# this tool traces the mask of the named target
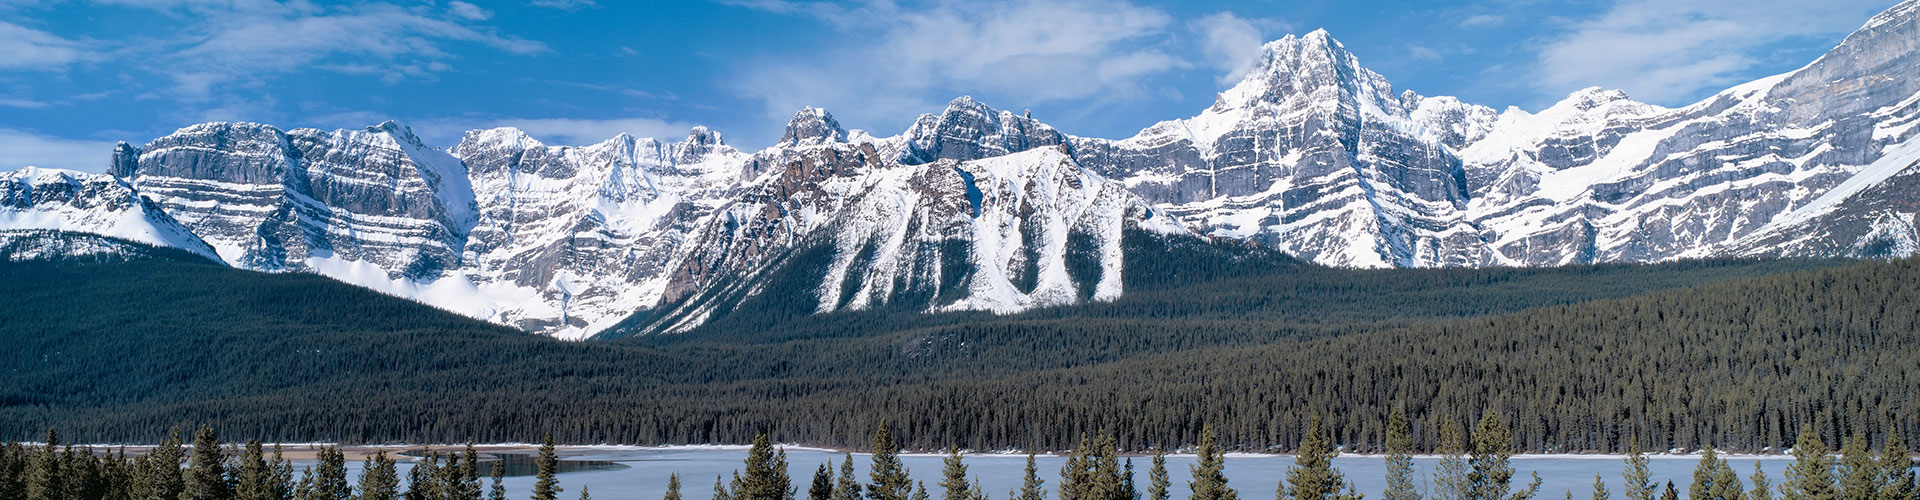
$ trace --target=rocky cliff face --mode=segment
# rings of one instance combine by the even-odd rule
[[[1692,105],[1672,109],[1636,102],[1617,90],[1585,89],[1538,113],[1489,108],[1394,88],[1323,31],[1268,43],[1256,69],[1194,118],[1162,122],[1123,140],[1073,137],[1030,118],[961,97],[891,138],[846,129],[823,109],[796,112],[778,144],[749,155],[701,127],[676,143],[621,135],[591,146],[550,146],[514,129],[473,130],[447,152],[428,147],[397,123],[333,132],[242,123],[197,124],[142,146],[119,145],[107,176],[27,170],[0,177],[0,228],[89,232],[184,248],[253,270],[314,272],[491,321],[568,339],[592,335],[641,310],[649,319],[636,331],[667,332],[690,329],[758,294],[780,293],[816,312],[878,308],[1007,311],[1117,297],[1124,272],[1120,239],[1128,230],[1252,240],[1327,265],[1370,267],[1526,265],[1659,260],[1720,255],[1898,257],[1920,252],[1915,191],[1920,188],[1919,0],[1911,0],[1876,17],[1826,56],[1800,70],[1738,86]],[[770,275],[806,265],[800,290],[770,291]],[[60,249],[36,236],[3,248]]]

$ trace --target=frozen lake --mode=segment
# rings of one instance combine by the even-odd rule
[[[568,448],[561,451],[562,460],[613,462],[615,467],[559,474],[563,500],[577,497],[582,486],[590,487],[593,498],[602,500],[657,499],[664,495],[669,474],[680,473],[686,500],[710,500],[716,475],[730,478],[746,456],[745,448]],[[1544,481],[1539,500],[1558,500],[1571,490],[1576,498],[1589,499],[1595,473],[1600,474],[1616,498],[1621,498],[1620,478],[1625,462],[1618,456],[1516,456],[1516,488],[1525,484],[1529,472],[1538,472]],[[1249,500],[1269,498],[1292,462],[1291,456],[1255,455],[1228,455],[1226,473],[1231,485]],[[970,474],[978,477],[992,498],[1003,499],[1022,482],[1025,455],[966,455]],[[1379,498],[1384,487],[1384,458],[1379,456],[1341,456],[1335,464],[1368,498]],[[788,458],[797,498],[805,498],[814,469],[829,460],[839,461],[843,454],[813,449],[788,449]],[[1698,456],[1653,456],[1650,467],[1657,484],[1672,480],[1684,496]],[[943,456],[912,454],[902,456],[913,478],[926,483],[933,498],[937,498]],[[1744,483],[1757,460],[1777,486],[1789,460],[1780,456],[1754,457],[1738,456],[1728,459]],[[1196,460],[1190,455],[1167,457],[1173,499],[1186,498],[1189,468]],[[1058,473],[1065,460],[1064,456],[1042,456],[1037,459],[1040,473],[1047,482],[1049,498],[1057,498]],[[533,477],[507,477],[508,498],[527,498]],[[1137,483],[1144,493],[1151,457],[1133,457]],[[1418,456],[1414,461],[1424,488],[1438,459]],[[869,456],[854,454],[859,480],[866,483]],[[351,462],[351,479],[357,479],[359,462]],[[399,464],[403,479],[410,464],[404,461]],[[296,473],[311,461],[296,461]]]

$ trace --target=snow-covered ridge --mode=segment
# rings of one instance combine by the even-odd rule
[[[702,126],[677,140],[617,136],[591,146],[550,145],[512,127],[470,131],[449,150],[426,145],[393,121],[357,130],[282,129],[252,122],[195,124],[145,144],[117,146],[108,176],[26,169],[0,177],[0,228],[89,232],[184,248],[245,269],[318,273],[498,323],[565,338],[589,337],[644,309],[662,320],[651,331],[684,331],[767,289],[769,273],[800,248],[825,248],[824,279],[806,285],[817,312],[891,307],[1008,312],[1119,296],[1124,272],[1119,236],[1129,230],[1252,240],[1326,265],[1369,267],[1529,265],[1658,260],[1722,255],[1894,257],[1920,252],[1916,135],[1920,133],[1920,0],[1909,0],[1872,19],[1830,52],[1800,70],[1743,84],[1688,106],[1668,108],[1641,103],[1616,90],[1586,88],[1541,111],[1502,110],[1396,88],[1323,30],[1267,43],[1255,68],[1194,117],[1160,122],[1125,140],[1073,137],[1031,117],[962,96],[892,137],[846,129],[823,108],[796,111],[778,144],[758,151],[739,151]]]

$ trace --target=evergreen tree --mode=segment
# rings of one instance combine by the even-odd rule
[[[294,496],[294,485],[292,465],[290,461],[286,459],[281,444],[275,444],[272,457],[269,463],[268,483],[266,490],[267,498],[274,500],[292,500]]]
[[[49,429],[45,442],[38,453],[33,458],[29,467],[24,490],[27,498],[35,500],[64,500],[66,486],[62,483],[66,476],[61,469],[62,462],[59,453],[57,432]]]
[[[723,476],[716,475],[712,500],[733,500],[733,496],[723,481]]]
[[[440,474],[437,453],[423,452],[420,460],[408,472],[407,488],[403,496],[404,500],[444,500],[435,494],[440,488],[438,482]]]
[[[1043,479],[1038,476],[1036,458],[1031,450],[1026,461],[1022,486],[1017,493],[1010,495],[1015,500],[1045,500],[1046,492]]]
[[[196,434],[191,462],[184,476],[184,487],[180,500],[226,500],[233,496],[233,488],[227,481],[225,463],[226,457],[215,432],[210,427],[202,426]]]
[[[1385,461],[1386,473],[1386,486],[1382,500],[1421,500],[1414,479],[1415,469],[1410,455],[1413,451],[1413,442],[1411,434],[1411,426],[1403,409],[1397,406],[1392,409],[1389,415],[1386,440],[1387,454]]]
[[[1192,479],[1188,484],[1191,491],[1190,500],[1238,500],[1237,492],[1228,486],[1228,480],[1224,473],[1224,453],[1216,446],[1214,430],[1208,425],[1203,426],[1196,464],[1190,468]]]
[[[1668,481],[1662,494],[1661,495],[1660,500],[1679,500],[1679,496],[1675,485],[1670,481]]]
[[[1654,500],[1654,496],[1658,487],[1653,482],[1649,467],[1650,463],[1648,457],[1640,451],[1637,442],[1629,445],[1629,454],[1625,459],[1626,467],[1623,473],[1623,490],[1626,500]]]
[[[761,433],[755,438],[745,461],[745,475],[741,480],[741,485],[733,489],[734,500],[792,500],[794,492],[788,472],[787,461],[784,450],[775,450],[770,443],[769,437],[765,433]]]
[[[1599,474],[1596,474],[1593,484],[1592,497],[1593,500],[1609,500],[1610,492]]]
[[[1873,500],[1877,496],[1881,480],[1882,470],[1869,449],[1864,436],[1857,434],[1844,441],[1838,466],[1839,498],[1843,500]]]
[[[481,481],[478,470],[479,456],[473,444],[469,442],[465,447],[461,455],[462,459],[459,467],[458,482],[450,499],[454,500],[481,500],[482,492]]]
[[[489,467],[490,471],[491,485],[488,500],[506,500],[506,494],[504,484],[503,485],[506,467],[504,459],[496,459]]]
[[[670,474],[667,491],[662,500],[683,500],[681,493],[681,482],[677,473]]]
[[[1122,477],[1122,489],[1124,494],[1119,497],[1125,500],[1140,500],[1140,495],[1135,480],[1135,475],[1133,463],[1130,456],[1124,462]]]
[[[916,485],[911,495],[911,500],[930,500],[930,497],[925,486],[924,482],[915,482]]]
[[[581,495],[578,500],[592,500],[587,486],[582,486]]]
[[[1469,480],[1470,466],[1467,457],[1466,432],[1458,420],[1446,416],[1442,421],[1436,450],[1440,456],[1435,472],[1432,500],[1469,500],[1471,495],[1471,484]]]
[[[1170,478],[1168,473],[1163,449],[1156,447],[1149,472],[1148,500],[1168,500],[1170,493]]]
[[[1510,432],[1494,413],[1490,411],[1484,414],[1473,435],[1474,449],[1469,461],[1469,500],[1527,500],[1536,495],[1542,481],[1536,472],[1527,488],[1510,495],[1511,481],[1514,471],[1511,465],[1511,458],[1513,446]]]
[[[399,496],[399,479],[395,461],[388,456],[382,449],[366,459],[363,465],[359,480],[359,486],[360,494],[356,500],[397,500]]]
[[[1708,446],[1703,451],[1701,459],[1697,465],[1693,475],[1693,481],[1688,490],[1688,498],[1696,500],[1740,500],[1743,494],[1738,478],[1728,463],[1718,455],[1712,447]]]
[[[552,434],[548,433],[545,438],[536,458],[536,479],[531,496],[532,500],[556,500],[559,493],[564,489],[559,487],[555,477],[557,466],[557,459]]]
[[[1920,484],[1916,484],[1916,476],[1913,470],[1914,464],[1909,451],[1896,428],[1890,427],[1878,465],[1881,470],[1881,479],[1876,500],[1920,500]]]
[[[859,500],[863,497],[862,492],[862,486],[855,475],[855,469],[852,463],[853,459],[849,452],[843,457],[831,496],[832,500]]]
[[[347,500],[352,498],[351,486],[347,478],[347,470],[344,455],[336,446],[325,446],[318,452],[318,460],[314,470],[310,498],[302,500]]]
[[[1073,451],[1061,472],[1060,495],[1061,500],[1127,500],[1132,493],[1126,492],[1119,465],[1116,441],[1112,435],[1104,434],[1090,438],[1083,434],[1080,446]]]
[[[1352,497],[1345,496],[1342,492],[1348,492],[1353,488],[1332,464],[1332,459],[1339,455],[1331,441],[1325,436],[1320,419],[1316,417],[1312,420],[1300,443],[1293,466],[1289,468],[1286,477],[1276,488],[1276,497],[1283,500],[1359,500],[1357,495]]]
[[[1788,466],[1785,475],[1785,482],[1780,486],[1783,500],[1837,500],[1838,496],[1833,476],[1833,464],[1826,447],[1810,423],[1803,427],[1792,451],[1795,458],[1793,463]]]
[[[0,446],[0,500],[25,500],[25,478],[28,462],[26,450],[17,442],[9,441],[4,446]]]
[[[831,459],[817,468],[809,492],[809,500],[831,500],[834,486],[833,482],[832,469],[833,462]]]
[[[892,437],[887,423],[883,421],[875,430],[872,440],[872,466],[870,472],[871,484],[866,487],[869,500],[907,500],[913,486],[906,469],[898,457],[899,446]]]
[[[1768,477],[1761,467],[1762,466],[1757,460],[1754,464],[1754,471],[1749,477],[1749,481],[1752,486],[1746,493],[1745,500],[1773,500],[1772,487]]]
[[[948,453],[943,462],[943,479],[939,484],[945,491],[943,500],[970,500],[970,485],[967,481],[967,466],[963,463],[963,459],[957,446],[950,446]]]
[[[234,472],[234,500],[270,500],[272,496],[271,490],[272,471],[266,459],[262,444],[257,440],[249,440],[237,462]]]
[[[149,451],[146,457],[146,466],[139,473],[138,484],[135,489],[136,494],[141,495],[141,500],[177,500],[184,490],[184,481],[182,467],[186,459],[180,430],[176,428],[169,431],[169,436],[160,445]]]

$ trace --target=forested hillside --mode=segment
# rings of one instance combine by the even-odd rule
[[[922,316],[885,311],[782,318],[777,305],[752,303],[692,334],[571,343],[522,334],[308,275],[265,275],[184,259],[144,258],[123,263],[45,262],[0,264],[0,359],[0,438],[33,439],[55,426],[73,442],[147,441],[160,429],[208,424],[237,439],[444,442],[531,441],[551,431],[561,442],[740,443],[765,430],[777,441],[859,447],[880,419],[890,419],[908,448],[1068,448],[1083,433],[1111,430],[1124,450],[1194,443],[1203,424],[1212,424],[1230,449],[1291,449],[1310,417],[1320,416],[1337,442],[1367,449],[1381,444],[1388,408],[1407,408],[1418,448],[1431,448],[1443,419],[1474,422],[1489,408],[1509,419],[1519,448],[1540,451],[1617,451],[1633,436],[1649,449],[1705,446],[1747,450],[1786,445],[1803,422],[1814,424],[1831,442],[1859,432],[1879,441],[1889,427],[1920,436],[1915,368],[1920,365],[1920,262],[1715,261],[1538,269],[1349,271],[1273,261],[1186,276],[1174,270],[1133,274],[1121,301],[999,317],[971,314]]]

